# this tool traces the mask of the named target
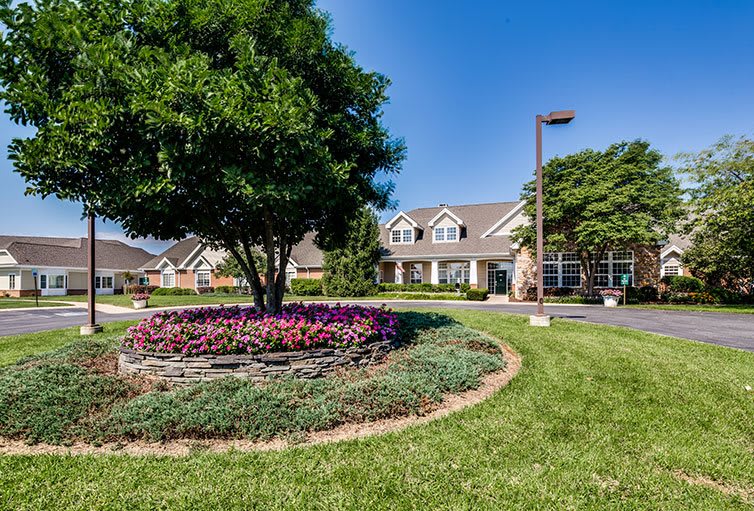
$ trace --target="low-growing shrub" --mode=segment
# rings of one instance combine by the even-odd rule
[[[152,294],[155,290],[159,288],[159,286],[151,285],[141,285],[134,284],[126,286],[126,294],[134,294],[141,293]]]
[[[176,287],[172,288],[167,288],[161,287],[156,289],[150,294],[153,296],[174,296],[195,295],[197,294],[195,290],[190,288],[180,288]]]
[[[485,288],[481,288],[477,289],[470,289],[466,291],[466,299],[473,301],[482,301],[486,300],[489,294],[489,290]]]
[[[399,300],[464,300],[466,295],[455,293],[432,293],[410,292],[396,292],[392,293],[386,292],[388,293],[379,293],[376,297],[388,300],[388,299]]]
[[[657,288],[653,286],[643,286],[639,288],[638,287],[637,298],[641,303],[654,302],[658,300],[659,296]]]
[[[131,349],[167,353],[179,353],[192,355],[211,354],[243,354],[323,348],[345,348],[362,345],[375,341],[396,341],[398,334],[398,324],[396,315],[388,309],[355,305],[345,306],[321,304],[301,304],[293,303],[284,305],[281,314],[271,315],[256,311],[255,307],[243,306],[189,309],[158,313],[129,328],[122,341],[123,346]]]
[[[199,295],[213,293],[215,292],[215,288],[211,286],[206,286],[208,287],[198,287],[196,291]]]
[[[544,297],[544,301],[547,303],[572,304],[592,305],[604,303],[602,297],[596,296],[589,296],[573,295],[571,296]]]
[[[456,292],[455,284],[442,284],[420,283],[415,284],[385,283],[381,283],[376,287],[379,293],[421,292],[428,293],[449,293]],[[461,284],[461,291],[464,292],[469,289],[468,284]]]
[[[220,286],[216,286],[214,290],[215,294],[238,294],[240,291],[239,287],[226,285],[222,285]]]
[[[670,293],[679,293],[700,292],[704,290],[704,283],[699,279],[695,277],[685,276],[666,276],[661,279],[661,282],[666,285]]]
[[[304,296],[321,296],[323,293],[323,288],[321,279],[293,278],[290,283],[291,292],[293,295]]]

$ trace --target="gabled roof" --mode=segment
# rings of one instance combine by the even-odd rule
[[[143,265],[142,269],[149,270],[157,270],[164,259],[177,268],[182,267],[186,261],[200,246],[200,241],[198,237],[193,236],[177,242],[159,255],[152,258]]]
[[[406,220],[412,227],[416,228],[420,228],[420,225],[412,218],[408,215],[402,211],[401,211],[392,218],[392,219],[388,221],[385,225],[390,230],[398,220],[402,218]]]
[[[20,266],[31,266],[82,269],[87,268],[87,238],[65,238],[22,236],[8,236],[2,235],[0,239],[0,249],[6,250]],[[154,256],[140,248],[134,247],[117,240],[97,240],[95,242],[96,268],[119,270],[136,270]]]
[[[446,215],[453,219],[454,222],[460,226],[465,226],[463,220],[456,215],[446,207],[442,207],[444,208],[428,222],[428,226],[433,227],[437,221]]]
[[[482,237],[486,237],[489,236],[498,229],[521,212],[526,204],[526,201],[520,201],[516,206],[507,213],[498,221],[495,224],[482,234]]]
[[[509,236],[496,236],[482,237],[492,226],[507,215],[520,204],[520,201],[421,208],[408,211],[406,215],[415,220],[420,229],[424,226],[429,226],[429,222],[434,219],[446,209],[458,218],[463,219],[465,227],[458,242],[448,243],[433,243],[431,236],[419,235],[413,244],[390,244],[389,233],[389,228],[387,224],[380,226],[381,242],[383,249],[383,257],[396,258],[400,257],[447,256],[457,255],[494,254],[498,255],[510,253],[512,244]]]
[[[308,233],[299,244],[293,247],[290,258],[296,267],[307,267],[318,268],[322,267],[323,261],[323,252],[315,246],[314,241],[315,233]]]

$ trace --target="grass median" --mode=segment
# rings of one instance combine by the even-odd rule
[[[0,457],[0,490],[3,506],[12,509],[180,509],[647,509],[751,509],[754,492],[754,394],[745,387],[754,385],[754,354],[621,328],[554,320],[550,329],[530,328],[526,317],[478,311],[441,311],[466,325],[500,338],[523,356],[523,368],[509,386],[480,404],[431,423],[368,439],[270,452],[211,454],[199,452],[184,458],[165,457],[16,455]]]

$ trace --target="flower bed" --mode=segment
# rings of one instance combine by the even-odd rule
[[[395,341],[398,336],[398,318],[390,309],[352,305],[347,306],[319,304],[286,304],[280,314],[272,315],[258,312],[253,307],[243,306],[189,309],[181,311],[160,312],[129,328],[121,341],[122,347],[131,350],[164,353],[179,353],[185,355],[220,355],[253,354],[306,350],[318,348],[335,348],[344,349],[361,346],[378,341]]]

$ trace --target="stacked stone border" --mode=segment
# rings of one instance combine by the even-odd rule
[[[379,362],[392,350],[398,347],[399,343],[395,341],[379,341],[364,346],[345,349],[316,349],[303,351],[270,353],[254,355],[214,355],[192,356],[175,353],[159,353],[133,350],[121,347],[119,358],[119,370],[122,374],[155,376],[177,384],[187,384],[231,376],[261,382],[270,377],[286,375],[307,379],[321,377],[340,368],[353,368],[366,367]]]

